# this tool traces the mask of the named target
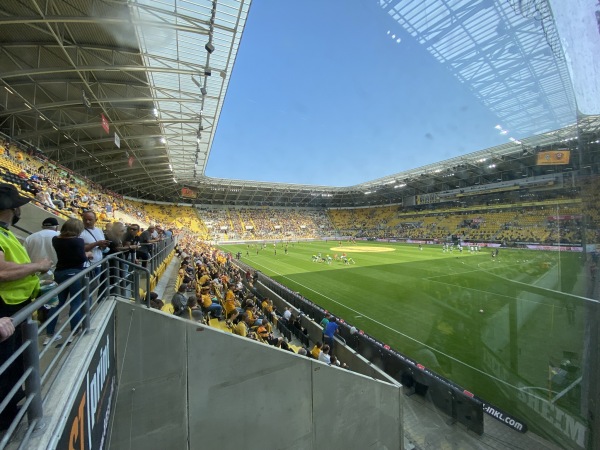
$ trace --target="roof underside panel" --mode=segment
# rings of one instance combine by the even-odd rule
[[[484,105],[497,115],[503,127],[510,130],[514,137],[525,137],[560,128],[574,122],[576,115],[575,101],[562,51],[557,42],[556,32],[549,8],[545,2],[535,2],[538,6],[531,12],[522,8],[522,2],[511,0],[497,2],[490,0],[414,0],[388,1],[380,0],[382,8],[459,80],[471,89]]]
[[[145,65],[151,82],[157,117],[175,121],[160,127],[173,174],[173,178],[182,183],[190,183],[204,174],[218,120],[233,67],[235,56],[249,7],[249,1],[227,1],[139,0],[133,3],[132,12],[137,21],[136,32],[139,38]],[[177,25],[173,30],[158,35],[152,24],[158,21]],[[166,99],[162,92],[170,92]]]
[[[41,149],[52,159],[117,193],[152,200],[181,201],[182,185],[195,191],[197,204],[273,205],[311,207],[350,207],[401,203],[404,197],[473,185],[550,173],[535,167],[534,149],[571,146],[577,136],[590,136],[591,142],[600,143],[598,117],[577,118],[570,82],[546,1],[522,2],[515,0],[379,0],[380,7],[485,104],[518,139],[503,145],[349,187],[310,186],[208,178],[204,173],[250,7],[250,0],[2,0],[0,6],[0,129],[7,135]],[[107,119],[108,133],[102,126],[102,115]]]
[[[2,109],[1,127],[8,134],[43,149],[50,157],[119,193],[135,192],[140,196],[167,197],[179,192],[180,186],[175,180],[186,183],[203,174],[250,4],[249,0],[222,0],[114,1],[56,0],[49,3],[38,0],[17,1],[8,0],[0,3],[1,82],[9,93]],[[101,126],[102,115],[111,127],[107,133]],[[120,149],[115,141],[115,134],[120,140]]]

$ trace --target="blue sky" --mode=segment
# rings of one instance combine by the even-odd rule
[[[499,121],[475,97],[379,7],[377,1],[359,2],[306,0],[301,2],[262,0],[253,2],[237,57],[206,171],[207,176],[251,180],[339,186],[349,186],[504,143],[506,139],[493,128]]]

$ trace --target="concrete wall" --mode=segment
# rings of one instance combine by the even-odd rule
[[[351,368],[353,372],[390,383],[397,384],[397,381],[393,380],[390,376],[348,346],[344,346],[340,340],[336,338],[335,356],[342,362],[346,363]],[[314,320],[310,320],[304,315],[301,320],[301,324],[307,329],[308,335],[312,343],[322,340],[322,328]],[[271,299],[278,311],[283,311],[285,307],[290,306],[286,301],[261,283],[257,283],[257,289],[261,295],[265,296]],[[292,313],[298,315],[300,311],[292,306]]]
[[[186,324],[179,320],[172,320],[168,317],[139,305],[118,301],[116,309],[116,358],[118,390],[110,449],[187,449],[188,420],[187,405],[187,393],[188,373],[187,366],[188,352]]]
[[[117,320],[117,369],[120,379],[111,445],[111,449],[200,449],[257,448],[304,449],[344,448],[349,449],[398,449],[402,447],[401,392],[398,387],[330,366],[278,349],[131,304],[118,302],[116,310]]]

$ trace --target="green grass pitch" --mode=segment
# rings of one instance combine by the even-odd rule
[[[497,258],[491,256],[492,249],[484,248],[473,254],[467,250],[444,253],[440,245],[424,245],[421,251],[417,245],[372,242],[342,243],[330,241],[288,244],[288,255],[280,242],[274,250],[273,243],[258,251],[256,245],[225,245],[227,251],[242,253],[242,261],[303,295],[353,325],[490,402],[508,410],[520,390],[525,390],[551,398],[558,387],[552,386],[549,366],[560,364],[566,354],[580,358],[583,345],[583,305],[574,295],[583,295],[584,286],[579,273],[581,269],[581,254],[537,251],[521,249],[501,249]],[[312,256],[320,253],[324,256],[345,253],[357,263],[349,266],[334,260],[332,264],[312,262]],[[570,403],[567,395],[560,402]],[[576,404],[564,407],[576,409]]]

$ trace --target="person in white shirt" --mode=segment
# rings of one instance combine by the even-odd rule
[[[31,260],[36,261],[44,259],[50,259],[52,262],[51,270],[54,270],[57,262],[57,256],[52,244],[52,238],[58,235],[58,220],[54,217],[47,217],[42,223],[42,230],[35,232],[27,237],[24,242],[24,246]]]
[[[330,349],[329,345],[324,344],[326,345],[323,345],[321,353],[319,355],[318,360],[325,363],[330,364],[330,357],[329,353]]]
[[[90,264],[94,264],[102,260],[104,249],[108,248],[110,241],[106,240],[104,233],[101,229],[94,227],[97,220],[95,212],[91,211],[85,211],[82,215],[82,219],[85,228],[79,237],[83,239],[85,244],[84,248],[86,252],[91,251],[93,256],[90,260]]]
[[[55,207],[48,189],[41,189],[36,195],[36,199],[41,203],[46,206],[53,208]]]
[[[40,279],[41,293],[46,293],[45,289],[51,289],[57,285],[53,283],[54,277],[53,273],[58,260],[56,252],[52,244],[53,237],[58,236],[58,220],[54,217],[47,217],[42,223],[42,230],[29,235],[24,242],[24,246],[31,260],[38,260],[44,258],[52,261],[52,265],[49,271],[38,275]],[[46,319],[55,313],[54,305],[50,305],[55,301],[58,305],[58,298],[54,297],[45,306],[38,311],[38,320]],[[47,333],[47,335],[43,342],[44,347],[52,342],[62,339],[61,335],[56,335]]]
[[[287,321],[289,321],[291,317],[292,313],[290,308],[288,307],[286,307],[284,312],[283,314],[283,318]]]

